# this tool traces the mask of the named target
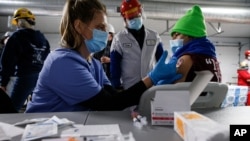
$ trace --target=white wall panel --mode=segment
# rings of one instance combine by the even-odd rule
[[[239,66],[238,64],[239,56],[239,48],[237,46],[235,47],[216,46],[216,48],[217,58],[220,64],[221,71],[222,75],[222,83],[229,83],[236,84],[237,82],[237,70]]]
[[[50,44],[51,50],[52,51],[60,46],[59,41],[60,43],[60,35],[58,34],[45,34],[45,35],[48,40]]]

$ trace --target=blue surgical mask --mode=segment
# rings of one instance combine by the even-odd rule
[[[142,17],[138,17],[130,20],[128,20],[128,28],[131,29],[139,30],[142,26]]]
[[[107,32],[95,29],[93,29],[92,32],[93,32],[93,36],[92,39],[89,40],[85,39],[84,41],[90,53],[93,53],[98,52],[102,50],[106,47],[108,38],[108,34]]]
[[[183,47],[183,39],[176,39],[174,40],[170,40],[170,47],[172,51],[173,54],[179,49],[182,47]]]

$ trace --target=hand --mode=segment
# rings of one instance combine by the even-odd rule
[[[169,80],[174,81],[181,77],[180,74],[177,74],[177,67],[176,69],[177,58],[172,58],[166,65],[165,61],[167,57],[168,53],[167,51],[164,51],[160,59],[157,63],[154,69],[148,74],[154,85],[155,85],[161,80]]]
[[[101,59],[101,63],[110,63],[110,58],[106,56],[102,56],[104,57],[101,57],[100,61]]]

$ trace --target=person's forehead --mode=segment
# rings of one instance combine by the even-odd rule
[[[131,13],[131,14],[126,16],[127,19],[131,19],[141,16],[141,13],[137,12],[133,12],[135,13]]]
[[[107,22],[108,24],[107,19],[107,15],[103,13],[96,13],[95,16],[91,22],[91,24],[93,24],[95,26],[99,25],[103,25],[107,26]]]

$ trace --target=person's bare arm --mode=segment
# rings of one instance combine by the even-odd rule
[[[177,66],[177,73],[179,73],[183,75],[181,79],[178,80],[174,83],[181,82],[185,82],[185,80],[191,67],[193,63],[193,62],[190,56],[188,55],[184,55],[178,59]]]

